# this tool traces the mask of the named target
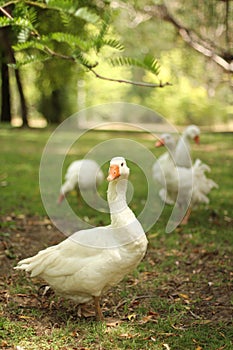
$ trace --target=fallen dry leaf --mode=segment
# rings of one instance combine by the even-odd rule
[[[144,324],[150,321],[153,317],[153,315],[146,315],[148,316],[144,316],[139,322],[139,324]]]
[[[22,319],[33,319],[33,317],[24,315],[20,315],[19,318]]]
[[[83,318],[93,317],[95,316],[95,312],[93,308],[91,306],[87,305],[83,304],[85,305],[80,305],[78,308],[77,313],[78,317],[85,317]]]
[[[25,219],[26,216],[23,214],[18,214],[17,217],[17,219],[21,220]]]
[[[150,322],[157,322],[157,319],[154,317],[159,315],[155,313],[156,314],[150,314],[143,317],[139,322],[139,324],[144,324]]]
[[[7,341],[3,340],[1,342],[1,346],[3,347],[7,347],[8,345]]]
[[[105,320],[106,326],[109,327],[116,327],[122,323],[123,322],[119,319],[110,318],[106,319]]]
[[[189,299],[189,296],[186,294],[181,293],[177,294],[182,298],[185,299]]]
[[[127,318],[129,321],[133,320],[138,316],[135,314],[129,314],[128,316],[127,314]]]

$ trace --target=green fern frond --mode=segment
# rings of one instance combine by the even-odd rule
[[[98,64],[98,62],[95,62],[91,61],[91,59],[85,55],[85,54],[81,52],[77,52],[74,57],[75,59],[85,67],[89,69],[91,69],[97,66]]]
[[[110,18],[111,18],[109,13],[107,12],[106,12],[102,21],[100,29],[98,36],[100,38],[104,38],[108,32],[109,31],[110,23]]]
[[[131,66],[138,67],[151,72],[156,75],[158,75],[160,67],[157,60],[154,58],[150,56],[144,56],[146,57],[142,60],[136,59],[136,58],[121,56],[123,57],[121,57],[110,59],[110,62],[114,67],[119,66]]]
[[[154,74],[158,75],[160,70],[160,66],[157,60],[153,57],[149,55],[148,55],[146,56],[145,56],[143,60],[144,68],[149,71],[153,73]]]
[[[24,28],[28,28],[29,30],[33,30],[34,28],[32,24],[29,20],[25,18],[16,17],[11,20],[11,25],[20,27]]]
[[[98,35],[94,38],[93,43],[94,41],[94,46],[97,52],[99,52],[100,48],[105,45],[103,42],[109,30],[110,24],[110,17],[108,13],[106,13],[101,23],[100,29]]]
[[[111,47],[120,51],[123,51],[124,49],[124,45],[119,41],[115,39],[103,39],[102,42],[103,45],[106,45]]]
[[[16,17],[11,19],[6,17],[0,17],[0,27],[5,27],[10,25],[12,26],[16,26],[24,28],[33,29],[33,26],[29,20],[27,19]]]
[[[27,64],[39,62],[43,62],[52,58],[47,55],[40,55],[36,54],[38,55],[25,55],[23,59],[17,60],[17,62],[13,64],[8,64],[8,66],[13,67],[15,69],[17,69]]]
[[[4,16],[0,17],[0,27],[4,27],[8,26],[17,27],[18,39],[21,43],[27,40],[31,31],[35,31],[34,24],[36,25],[37,21],[37,12],[34,8],[30,8],[27,6],[23,6],[22,3],[17,3],[14,8],[13,15],[12,19],[6,16]]]
[[[44,45],[42,43],[35,41],[25,41],[27,42],[18,43],[15,45],[13,45],[14,52],[15,51],[24,51],[30,49],[36,49],[42,51],[44,51]]]
[[[71,22],[71,18],[70,14],[67,13],[63,11],[59,11],[59,16],[60,14],[61,21],[65,27],[68,27],[69,26]]]
[[[18,35],[18,41],[19,43],[23,43],[27,41],[29,38],[31,31],[27,28],[22,28]]]
[[[70,47],[74,49],[75,48],[78,46],[81,50],[87,50],[89,47],[86,42],[85,42],[77,36],[72,34],[60,32],[56,32],[52,33],[46,38],[54,40],[58,42],[62,42],[67,43]],[[45,35],[43,38],[45,39]]]
[[[37,21],[38,21],[37,16],[37,12],[35,8],[32,7],[28,9],[27,13],[27,17],[30,22],[32,25],[36,25]]]
[[[10,19],[6,17],[0,17],[0,28],[6,27],[12,24],[12,19]]]
[[[72,14],[74,14],[77,9],[79,4],[78,1],[69,0],[63,1],[65,0],[45,0],[47,9],[51,9],[56,10]]]

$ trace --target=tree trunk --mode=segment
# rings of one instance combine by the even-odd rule
[[[1,81],[2,85],[1,94],[1,122],[6,122],[10,123],[11,121],[10,99],[10,95],[9,76],[9,72],[7,64],[4,61],[4,55],[2,54],[1,74]]]
[[[20,74],[18,69],[15,70],[15,75],[18,88],[20,99],[21,104],[22,122],[22,126],[28,126],[28,114],[26,102],[25,97],[23,91],[22,82],[21,84]]]
[[[12,49],[9,28],[5,27],[7,28],[2,28],[0,31],[0,37],[2,44],[3,55],[5,59],[5,64],[10,63],[16,63],[16,62],[13,50]],[[19,70],[15,68],[15,75],[16,79],[17,87],[19,93],[21,108],[23,126],[28,126],[28,114],[26,102],[24,94]],[[9,74],[9,71],[7,66],[8,75]],[[3,86],[2,84],[2,90],[4,90]],[[9,94],[10,94],[10,90],[8,89]],[[5,109],[8,106],[4,106]],[[2,106],[3,104],[3,99],[2,101]],[[2,79],[2,83],[3,85],[3,80]],[[8,76],[8,80],[9,80],[9,76]],[[8,82],[9,85],[9,81]]]
[[[57,88],[58,89],[53,90],[49,96],[42,95],[40,99],[39,111],[40,111],[45,118],[48,123],[55,124],[59,123],[62,121],[62,117],[63,107],[62,105],[63,97],[64,99],[62,90]]]

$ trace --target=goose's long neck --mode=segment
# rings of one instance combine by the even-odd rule
[[[175,150],[175,143],[173,142],[169,143],[166,144],[167,150],[169,154],[171,160],[174,164]]]
[[[175,162],[180,166],[187,167],[191,167],[192,163],[190,156],[190,144],[188,135],[185,132],[181,137],[176,147],[175,152]]]
[[[126,197],[127,186],[127,182],[126,178],[121,180],[116,180],[112,181],[109,183],[107,195],[111,218],[111,225],[114,226],[121,226],[125,224],[127,224],[134,219],[135,219],[135,217],[133,213],[130,209],[127,204]]]
[[[189,138],[188,134],[184,133],[181,137],[181,144],[183,148],[184,146],[185,145],[188,149],[189,151],[190,145]]]

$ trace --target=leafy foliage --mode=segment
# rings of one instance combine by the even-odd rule
[[[18,26],[18,27],[23,29],[26,28],[29,30],[32,30],[33,28],[33,26],[29,19],[17,17],[12,19],[4,17],[0,17],[0,25],[1,29],[3,27],[11,26],[13,27]]]
[[[68,44],[71,48],[75,49],[77,47],[81,48],[79,49],[85,51],[86,51],[90,49],[89,43],[86,42],[76,35],[70,34],[71,33],[58,32],[54,32],[47,36],[43,36],[43,40],[44,39],[46,38],[49,42],[49,39],[54,40],[58,42],[62,42]]]
[[[25,55],[23,56],[25,57],[16,63],[9,64],[9,67],[14,67],[12,68],[17,69],[27,64],[40,62],[44,62],[50,58],[48,55],[38,54],[38,53],[35,55],[31,54]]]
[[[124,45],[119,41],[115,39],[103,39],[103,41],[102,41],[104,45],[106,45],[118,50],[123,51],[124,49]]]
[[[153,74],[157,75],[159,74],[159,70],[160,68],[157,60],[150,56],[145,56],[143,60],[135,59],[137,58],[127,57],[121,57],[110,59],[111,64],[115,67],[116,66],[132,66],[142,68],[153,73]]]
[[[112,15],[107,2],[104,5],[104,9],[98,4],[94,5],[91,1],[84,6],[79,2],[70,0],[66,1],[58,0],[46,0],[45,2],[39,1],[26,4],[20,1],[15,1],[13,7],[12,15],[0,17],[0,27],[11,26],[16,29],[17,35],[17,43],[14,44],[13,49],[25,53],[26,58],[21,55],[17,57],[17,66],[28,63],[55,57],[76,62],[88,69],[93,69],[98,63],[95,56],[102,55],[103,48],[107,46],[111,49],[123,51],[125,46],[113,35],[111,25]],[[159,72],[158,61],[148,55],[144,59],[124,57],[119,57],[110,61],[113,66],[136,66],[149,71],[157,76]],[[51,26],[43,21],[45,12],[50,20],[54,14],[58,14],[61,19],[61,23],[55,23],[52,19]],[[37,51],[43,51],[44,55]]]
[[[91,60],[90,57],[89,57],[85,54],[80,52],[76,52],[78,53],[75,55],[76,60],[82,64],[85,68],[87,68],[91,69],[97,66],[98,64],[98,62],[94,61]]]
[[[78,7],[78,3],[77,1],[69,0],[64,1],[62,0],[46,0],[46,8],[50,8],[48,9],[63,11],[72,14],[76,11]]]

